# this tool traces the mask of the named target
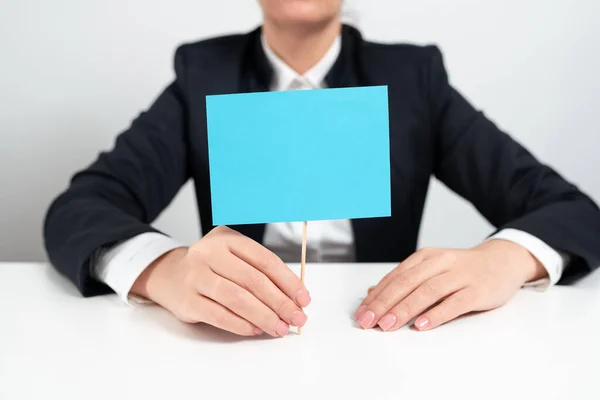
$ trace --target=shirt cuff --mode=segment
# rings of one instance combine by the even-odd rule
[[[179,242],[160,233],[150,232],[141,234],[107,249],[101,249],[95,258],[92,267],[92,272],[95,278],[109,286],[126,303],[130,305],[132,301],[138,303],[144,303],[150,301],[129,294],[132,287],[136,280],[149,265],[161,256],[172,250],[185,246]]]
[[[532,282],[525,283],[525,287],[534,287],[537,289],[544,290],[556,284],[560,279],[565,267],[569,261],[569,256],[565,254],[560,253],[535,236],[523,231],[514,229],[504,229],[487,239],[489,240],[500,239],[510,241],[522,246],[530,252],[533,256],[539,260],[548,273],[548,277]]]

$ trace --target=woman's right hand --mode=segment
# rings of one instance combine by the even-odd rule
[[[300,307],[307,307],[311,300],[307,290],[299,278],[274,254],[256,242],[227,227],[217,227],[189,248],[176,249],[164,255],[147,268],[132,287],[131,293],[144,297],[166,308],[182,321],[192,323],[203,322],[243,336],[253,336],[265,332],[272,336],[285,336],[289,331],[290,326],[303,326],[308,319]]]

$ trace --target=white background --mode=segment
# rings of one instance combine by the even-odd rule
[[[178,44],[220,34],[248,31],[260,23],[260,10],[255,0],[115,0],[93,1],[67,0],[0,0],[0,260],[45,260],[41,232],[44,214],[53,197],[65,188],[72,173],[90,163],[99,151],[111,148],[114,138],[148,105],[172,78],[172,54]],[[599,137],[597,121],[600,105],[600,3],[596,0],[416,0],[355,0],[348,3],[358,27],[367,39],[390,42],[436,43],[442,48],[453,84],[492,119],[546,162],[554,167],[598,201],[600,197]],[[435,182],[429,196],[421,239],[421,245],[470,246],[492,231],[490,226],[466,203]],[[193,191],[189,184],[157,221],[157,226],[187,243],[198,239],[200,235]]]

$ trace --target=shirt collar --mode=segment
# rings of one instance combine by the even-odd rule
[[[302,76],[295,71],[278,56],[273,51],[269,46],[264,38],[264,35],[261,35],[261,43],[265,54],[273,70],[273,79],[271,85],[271,90],[287,90],[296,79],[303,78],[308,81],[313,88],[317,88],[325,86],[325,78],[335,63],[341,51],[341,37],[339,34],[321,60],[311,68]]]

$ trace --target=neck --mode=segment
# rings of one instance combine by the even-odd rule
[[[319,62],[330,48],[334,41],[341,31],[341,20],[337,18],[322,23],[309,26],[282,26],[266,18],[263,27],[263,32],[265,39],[269,46],[282,60],[299,74],[302,75]]]

